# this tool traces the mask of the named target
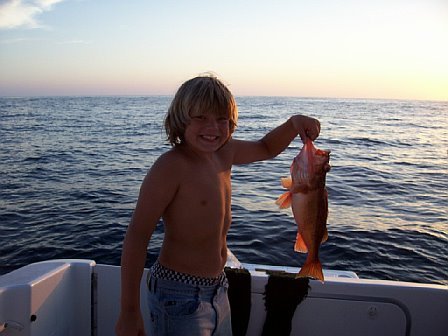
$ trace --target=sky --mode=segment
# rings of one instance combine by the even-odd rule
[[[213,72],[226,83],[235,95],[442,100],[448,100],[448,0],[190,0],[162,0],[0,0],[0,96],[119,95],[172,95],[185,80],[205,72]]]

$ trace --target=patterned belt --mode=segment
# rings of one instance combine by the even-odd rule
[[[191,285],[200,286],[214,286],[219,285],[224,286],[228,284],[227,279],[224,271],[218,276],[213,278],[196,276],[188,274],[175,271],[164,266],[160,264],[158,260],[157,260],[150,269],[149,272],[150,276],[158,279],[174,281],[180,282]]]

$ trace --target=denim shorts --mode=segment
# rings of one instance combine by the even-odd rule
[[[232,335],[230,306],[227,294],[228,288],[227,282],[209,286],[203,285],[188,284],[179,281],[156,278],[150,273],[148,277],[148,302],[150,314],[150,326],[149,335],[165,335],[200,336],[210,335],[223,336]]]

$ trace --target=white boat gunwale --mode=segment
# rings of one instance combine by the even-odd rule
[[[100,336],[112,334],[119,307],[120,266],[98,265],[94,260],[63,259],[40,262],[28,265],[0,277],[0,326],[7,324],[7,327],[0,335],[22,335],[37,336],[53,334],[58,335],[91,335]],[[353,272],[339,271],[327,271],[325,283],[311,280],[309,292],[306,299],[297,307],[293,323],[293,335],[300,327],[301,335],[310,335],[317,330],[329,331],[346,330],[348,334],[361,328],[367,328],[363,335],[373,335],[383,327],[385,331],[382,335],[401,335],[418,336],[428,334],[439,336],[448,335],[448,319],[444,316],[448,310],[448,286],[381,280],[359,279]],[[252,308],[247,335],[260,335],[266,315],[264,308],[263,295],[268,276],[264,270],[273,270],[294,273],[298,268],[264,265],[240,264],[251,272],[252,300]],[[144,316],[149,316],[145,302],[146,270],[141,282],[142,296],[142,312]],[[317,317],[322,322],[313,328],[309,320]]]

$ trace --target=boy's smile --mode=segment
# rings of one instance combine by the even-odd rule
[[[207,135],[203,135],[201,136],[204,140],[209,141],[213,141],[217,139],[218,138],[217,136]]]
[[[210,113],[208,114],[203,114],[192,116],[190,121],[185,130],[185,137],[186,143],[194,149],[201,152],[213,152],[220,148],[228,139],[230,135],[229,126],[229,119],[220,117]]]

